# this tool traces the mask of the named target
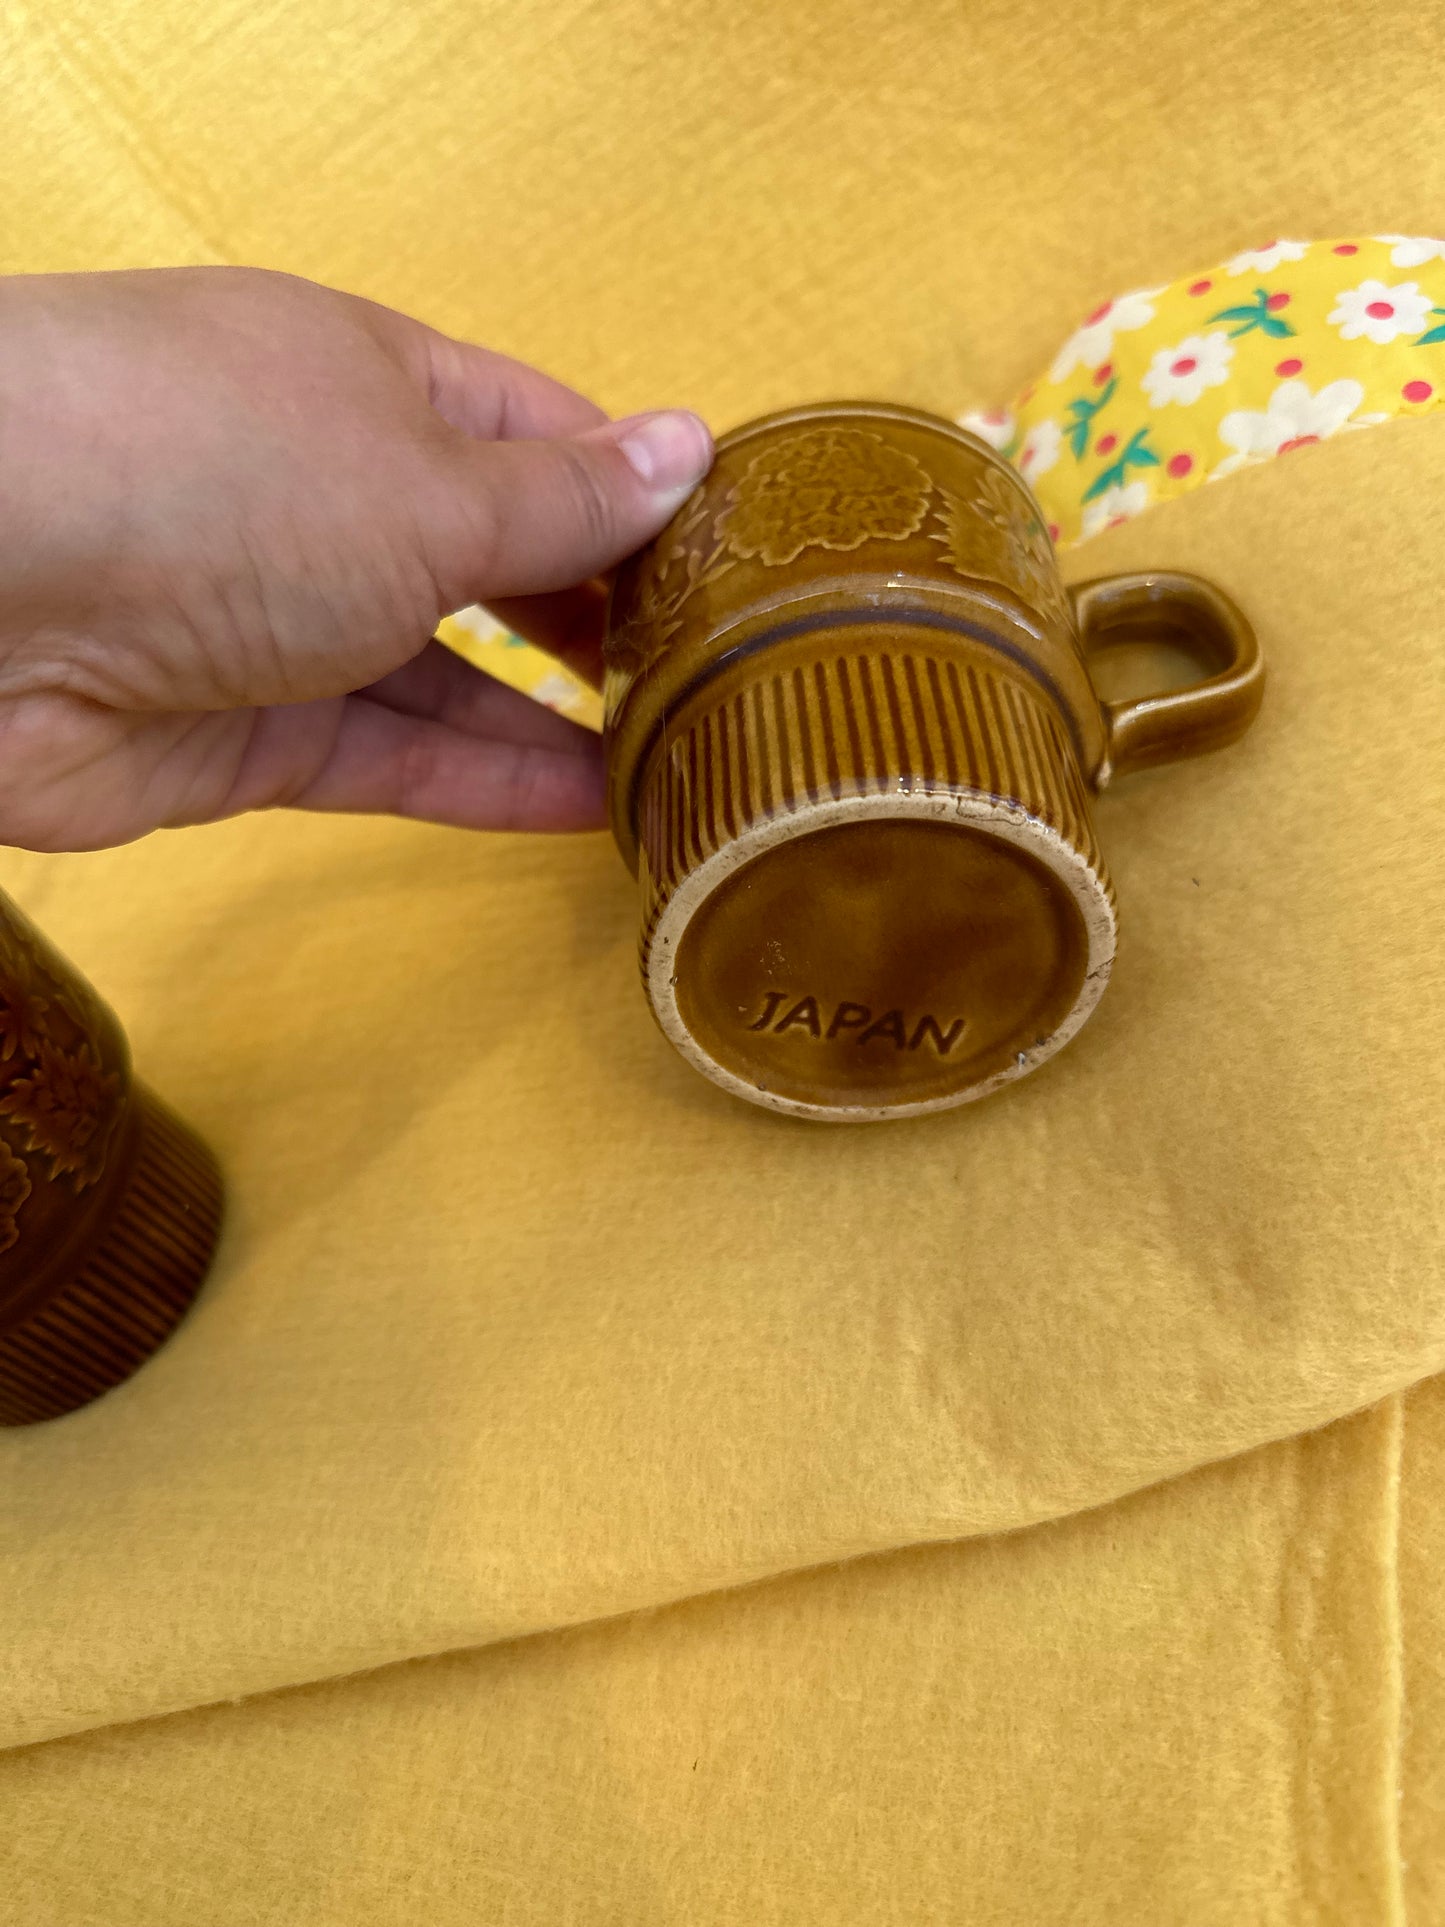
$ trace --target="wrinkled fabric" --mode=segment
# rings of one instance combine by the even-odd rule
[[[1442,658],[1444,421],[1435,415],[1304,448],[1105,533],[1070,557],[1072,574],[1179,566],[1217,579],[1257,622],[1272,676],[1261,721],[1235,750],[1118,785],[1097,811],[1123,915],[1120,961],[1099,1014],[1055,1065],[982,1107],[878,1129],[827,1131],[735,1106],[688,1071],[652,1028],[635,980],[633,887],[605,837],[523,842],[375,821],[261,817],[85,857],[4,856],[3,883],[118,1006],[144,1072],[218,1148],[233,1196],[220,1262],[187,1324],[137,1379],[79,1415],[0,1439],[0,1783],[26,1924],[488,1920],[1429,1921],[1442,1888],[1441,1511],[1442,1207]],[[1095,301],[1284,232],[1428,232],[1445,177],[1431,116],[1433,9],[1374,31],[1366,14],[1157,7],[1142,41],[1125,9],[744,9],[313,5],[302,12],[69,1],[9,17],[7,268],[250,258],[340,282],[550,366],[617,409],[681,400],[727,423],[817,393],[865,392],[947,408],[1011,391]]]
[[[1102,1509],[1002,1538],[905,1551],[600,1625],[29,1748],[0,1759],[0,1798],[15,1821],[21,1918],[53,1927],[148,1927],[158,1920],[357,1922],[717,1922],[731,1927],[839,1920],[903,1927],[937,1919],[1009,1927],[1146,1920],[1193,1927],[1402,1920],[1395,1780],[1401,1713],[1393,1544],[1398,1474],[1417,1450],[1414,1395]],[[1433,1452],[1445,1439],[1436,1400]]]

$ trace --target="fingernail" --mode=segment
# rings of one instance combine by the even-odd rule
[[[688,411],[673,410],[636,416],[610,426],[623,454],[648,488],[659,493],[690,489],[709,471],[713,457],[712,436],[700,418]]]

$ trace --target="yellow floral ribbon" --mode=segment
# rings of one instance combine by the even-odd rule
[[[1055,544],[1064,548],[1204,483],[1341,432],[1431,410],[1445,400],[1445,240],[1390,235],[1355,240],[1279,241],[1239,254],[1220,267],[1105,302],[1068,338],[1046,373],[1024,390],[1011,410],[964,414],[959,420],[1002,450],[1028,480],[1045,512]]]
[[[1347,431],[1429,411],[1445,402],[1445,239],[1388,235],[1343,240],[1277,241],[1236,255],[1221,266],[1106,301],[1068,338],[1047,370],[1006,409],[965,411],[958,420],[1001,450],[1028,481],[1045,513],[1055,546],[1066,549],[1150,507],[1239,470]],[[590,727],[601,727],[600,699],[566,669],[509,633],[482,610],[469,609],[444,621],[438,634],[451,648],[499,679]]]
[[[437,632],[439,639],[456,653],[500,681],[582,725],[598,730],[602,727],[602,703],[599,694],[558,661],[516,636],[481,607],[471,607],[443,620]]]

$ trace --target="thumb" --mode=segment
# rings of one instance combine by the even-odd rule
[[[667,411],[628,418],[570,437],[548,440],[465,443],[451,455],[441,525],[429,531],[438,586],[450,606],[511,596],[527,596],[571,586],[609,570],[658,532],[710,469],[713,455],[712,437],[700,418],[686,411]]]

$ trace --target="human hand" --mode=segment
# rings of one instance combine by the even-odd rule
[[[675,411],[611,424],[593,404],[534,370],[365,301],[286,276],[233,268],[0,279],[0,842],[57,850],[118,844],[153,830],[270,806],[392,812],[473,827],[577,829],[603,821],[600,751],[596,738],[483,675],[430,639],[440,616],[477,601],[585,674],[596,675],[603,593],[596,578],[657,532],[709,467],[712,444],[697,417]]]

